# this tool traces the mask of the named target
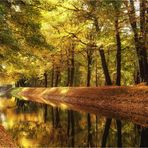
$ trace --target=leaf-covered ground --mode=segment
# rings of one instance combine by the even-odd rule
[[[3,128],[0,124],[0,148],[13,148],[18,147],[16,145],[9,134],[5,131],[4,126]]]

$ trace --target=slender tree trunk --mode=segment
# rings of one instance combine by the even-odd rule
[[[104,74],[106,83],[106,85],[112,85],[111,79],[109,73],[109,72],[106,61],[104,51],[101,47],[99,50],[99,51],[101,59],[101,62]]]
[[[121,85],[121,40],[119,30],[119,21],[118,23],[119,13],[118,9],[115,5],[116,16],[115,17],[115,25],[116,41],[116,45],[117,49],[116,60],[117,67],[116,68],[117,73],[116,76],[116,85],[119,86]],[[117,145],[118,147],[122,147],[122,124],[120,120],[116,120],[117,130]]]
[[[45,124],[47,121],[48,109],[48,105],[46,103],[44,106],[44,120]],[[48,84],[47,79],[47,73],[45,71],[44,76],[44,85],[46,88]]]
[[[58,128],[60,126],[60,122],[59,109],[57,106],[55,109],[55,118],[56,116],[55,121],[55,128]]]
[[[96,146],[95,144],[96,148],[98,145],[97,140],[98,142],[98,116],[96,114]],[[96,87],[98,87],[98,71],[97,60],[96,62],[96,68],[95,66],[96,70],[95,68],[96,72],[95,70],[96,76]]]
[[[52,67],[51,78],[51,87],[55,86],[54,85],[54,77],[55,73],[54,75],[55,70],[54,63]]]
[[[95,76],[96,82],[95,80],[96,84],[95,84],[97,88],[98,86],[98,67],[97,62],[96,60],[95,71]]]
[[[74,111],[70,110],[70,114],[71,126],[71,146],[74,147],[75,143],[75,124]],[[71,69],[70,74],[71,72],[70,77],[70,86],[72,87],[74,84],[74,74],[75,70],[74,57],[75,52],[74,49],[74,45],[72,45],[71,56]]]
[[[90,50],[92,50],[88,48],[87,51],[87,87],[90,87],[91,76],[91,72],[92,60],[92,54]],[[88,112],[87,116],[87,120],[88,132],[87,145],[88,147],[92,147],[93,146],[92,133],[91,117],[91,116]]]
[[[75,53],[74,49],[74,45],[73,45],[71,53],[71,57],[70,61],[71,59],[71,64],[70,77],[70,86],[73,86],[74,84],[74,78],[75,66],[74,57]]]
[[[147,50],[147,31],[146,29],[148,29],[148,28],[146,28],[146,24],[147,22],[148,24],[148,22],[145,21],[147,20],[146,16],[147,18],[146,9],[146,3],[148,3],[148,2],[145,1],[147,0],[140,0],[140,33],[141,35],[139,41],[140,39],[140,45],[142,54],[141,52],[142,57],[141,55],[143,63],[144,77],[144,81],[147,82],[148,82],[148,70],[147,66],[148,67],[147,52],[148,48]]]
[[[87,124],[88,128],[87,126],[88,130],[88,136],[87,139],[88,137],[87,142],[87,147],[93,147],[92,135],[92,131],[91,118],[90,114],[88,112],[87,117]]]
[[[60,125],[60,122],[59,109],[57,106],[55,109],[55,126],[57,129]],[[57,87],[59,82],[60,72],[58,67],[57,66],[56,72],[55,85],[55,87]]]
[[[107,140],[109,133],[109,131],[112,119],[108,118],[107,119],[105,125],[105,127],[102,139],[101,147],[106,147]]]
[[[75,65],[75,58],[74,60],[75,53],[74,48],[74,44],[72,44],[72,47],[69,51],[68,56],[69,54],[68,61],[68,71],[67,75],[68,73],[67,86],[73,87],[72,86],[74,85],[74,81]],[[68,110],[68,122],[67,120],[68,124],[67,131],[68,138],[70,137],[69,141],[68,146],[73,147],[74,147],[75,143],[75,124],[74,111],[70,110]],[[69,58],[70,56],[70,60]]]
[[[147,4],[146,0],[140,0],[140,27],[141,35],[140,39],[142,54],[141,53],[142,57],[141,55],[143,63],[144,78],[143,78],[146,83],[147,81],[147,86],[148,84],[148,68],[147,53],[147,30],[148,28],[146,27],[147,15],[148,9],[146,12],[146,2]],[[141,134],[141,138],[140,147],[148,147],[148,128],[142,128]]]
[[[53,129],[55,126],[55,122],[54,113],[54,109],[55,108],[51,107],[51,113],[52,123]],[[54,63],[52,67],[51,78],[51,87],[55,86],[54,85]]]
[[[96,34],[100,33],[100,29],[97,17],[94,17],[94,25],[96,30]],[[97,60],[96,63],[96,87],[98,87],[98,73]],[[97,5],[94,6],[97,7]],[[97,4],[97,3],[96,2],[96,4]]]
[[[70,86],[70,81],[71,75],[70,77],[71,71],[71,67],[70,69],[71,66],[69,57],[70,55],[69,51],[70,53],[69,49],[68,51],[67,55],[68,53],[67,58],[67,85],[65,86]],[[69,140],[70,132],[70,124],[71,126],[70,119],[70,110],[68,110],[67,113],[67,136]],[[69,147],[69,144],[68,145]]]
[[[44,86],[47,87],[48,86],[48,82],[47,73],[45,71],[44,76],[44,81],[45,79]]]
[[[88,55],[87,58],[87,87],[90,87],[91,73],[92,59],[91,55]],[[88,54],[90,54],[89,52]]]
[[[70,110],[68,110],[67,113],[67,135],[69,139],[70,133],[70,124],[71,126],[70,121]]]
[[[116,59],[116,69],[117,73],[116,76],[116,85],[120,86],[121,84],[121,41],[119,31],[118,27],[119,29],[118,22],[118,18],[116,18],[115,23],[116,41],[117,50]]]
[[[118,147],[122,147],[122,124],[120,120],[116,120],[117,130],[117,145]]]
[[[139,71],[136,71],[135,73],[134,80],[135,84],[141,83],[140,82],[140,80]]]
[[[74,147],[75,145],[75,124],[74,111],[70,110],[71,124],[71,139],[72,137],[71,142],[71,146]]]
[[[69,138],[70,135],[70,126],[71,124],[70,124],[70,110],[67,111],[67,136]],[[68,68],[67,68],[67,86],[70,86],[70,63],[68,58],[67,66]],[[68,57],[69,58],[69,57]]]
[[[148,128],[143,128],[141,132],[141,136],[140,147],[148,147]]]
[[[69,86],[70,84],[70,64],[68,64],[67,73],[67,85],[65,86]]]
[[[57,66],[56,71],[55,83],[55,87],[58,87],[59,82],[60,74],[59,68]]]
[[[103,49],[99,49],[99,51],[101,59],[102,67],[104,72],[106,83],[106,85],[112,85],[111,79],[109,73],[109,72],[106,61],[104,51]],[[101,147],[105,147],[107,142],[108,134],[109,136],[109,131],[112,119],[108,118],[106,120],[105,127],[102,139]]]
[[[96,143],[95,147],[98,147],[98,116],[96,114],[96,128],[95,126],[96,130]]]

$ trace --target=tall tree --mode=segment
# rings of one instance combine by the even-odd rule
[[[114,9],[115,13],[115,24],[114,22],[115,26],[116,42],[117,51],[116,58],[116,66],[117,64],[116,69],[117,70],[116,77],[116,85],[119,86],[121,85],[121,41],[119,29],[119,19],[120,13],[121,3],[119,0],[118,2],[114,1],[113,4]],[[121,121],[120,120],[116,120],[117,128],[117,134],[118,142],[117,140],[118,147],[122,147],[122,138],[121,127],[122,129],[121,125]]]
[[[134,35],[135,46],[137,54],[139,66],[141,81],[147,82],[148,68],[147,70],[148,65],[147,58],[147,52],[146,48],[148,48],[144,45],[146,45],[146,31],[145,33],[146,29],[145,25],[146,23],[146,9],[145,4],[146,6],[146,1],[140,0],[140,29],[141,35],[139,35],[138,27],[138,23],[135,9],[134,1],[132,0],[128,1],[124,1],[125,4],[127,8],[130,22]]]

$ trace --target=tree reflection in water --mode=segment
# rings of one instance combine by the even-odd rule
[[[16,99],[13,98],[9,99],[4,98],[0,100],[1,112],[0,116],[0,121],[3,126],[7,129],[14,139],[19,146],[24,147],[35,147],[42,146],[40,147],[51,146],[49,147],[57,146],[64,147],[68,146],[68,139],[73,137],[67,137],[67,114],[65,105],[61,106],[60,113],[60,125],[56,128],[53,127],[51,111],[51,106],[47,106],[47,112],[46,117],[44,113],[45,111],[45,105],[37,103]],[[86,119],[87,113],[81,112],[74,112],[75,120],[75,146],[87,146],[87,123]],[[139,146],[139,142],[140,136],[137,129],[137,126],[130,122],[123,121],[123,146],[129,146],[135,147]],[[105,122],[105,117],[98,117],[98,125],[97,123],[98,130],[96,135],[96,116],[92,114],[92,126],[93,144],[96,146],[100,146]],[[107,146],[113,147],[117,146],[116,143],[116,127],[115,120],[113,120],[110,131]],[[46,123],[45,120],[44,118],[46,118]]]

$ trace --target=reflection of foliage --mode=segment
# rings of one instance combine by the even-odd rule
[[[13,133],[13,136],[16,141],[18,141],[19,144],[22,145],[20,144],[24,145],[22,144],[24,143],[19,143],[19,140],[21,140],[23,138],[29,139],[31,140],[36,139],[37,143],[41,141],[43,137],[47,136],[48,138],[49,136],[49,127],[51,126],[47,125],[43,124],[44,123],[28,122],[22,122],[24,123],[19,124],[21,123],[15,125],[15,126],[9,131]]]
[[[140,141],[140,132],[138,128],[138,125],[134,125],[133,123],[127,123],[129,124],[124,124],[123,131],[123,140],[125,143],[125,147],[127,147],[131,146],[131,148],[134,144],[135,147],[139,147]],[[132,136],[129,136],[130,135]]]
[[[17,101],[16,106],[17,104],[16,112],[19,113],[23,112],[24,113],[29,112],[27,113],[36,112],[41,106],[41,105],[34,102],[25,101],[25,100],[16,99],[16,103]]]
[[[61,127],[63,128],[53,129],[50,123],[45,123],[47,124],[42,123],[30,122],[25,122],[17,124],[10,130],[10,131],[15,140],[16,140],[21,147],[23,145],[23,143],[20,143],[21,139],[23,138],[30,139],[31,142],[32,140],[32,144],[35,139],[36,144],[34,145],[29,145],[32,147],[37,146],[57,146],[61,145],[62,146],[66,146],[66,141],[67,143],[66,136],[66,126]]]
[[[60,126],[57,128],[53,128],[50,120],[48,123],[38,122],[33,122],[27,121],[19,122],[12,127],[9,131],[13,137],[17,142],[19,146],[21,146],[25,147],[25,143],[31,147],[35,147],[39,146],[46,147],[48,146],[53,147],[66,147],[68,146],[67,127],[67,121],[62,119],[65,118],[65,112],[62,112]],[[127,122],[123,122],[123,136],[124,134],[123,142],[124,146],[138,146],[139,142],[140,141],[136,142],[137,139],[139,139],[139,135],[135,130],[135,126],[131,123]],[[76,125],[75,132],[75,146],[80,147],[84,147],[88,145],[86,145],[87,133],[87,126],[83,124],[84,125],[74,124]],[[95,127],[96,127],[94,119],[93,120],[92,124],[93,130],[92,128],[93,136],[93,143],[99,145],[101,144],[101,140],[103,132],[103,129],[105,122],[104,118],[101,117],[98,124],[98,136],[96,141],[96,134]],[[107,147],[115,147],[117,138],[116,132],[116,126],[114,121],[111,126]],[[86,115],[81,114],[81,120],[79,117],[79,123],[83,123],[84,117],[86,118]],[[76,119],[77,121],[77,117],[76,115]]]

